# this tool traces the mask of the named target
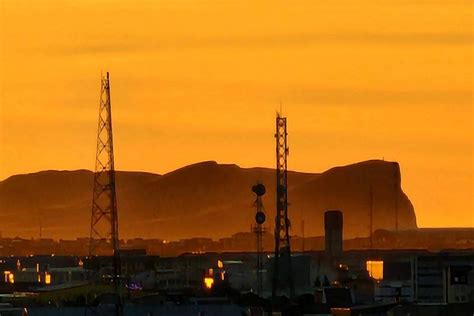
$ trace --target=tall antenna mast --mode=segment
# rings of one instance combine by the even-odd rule
[[[39,207],[37,207],[38,213],[38,217],[39,223],[38,221],[39,227],[39,239],[42,239],[42,218],[43,214],[41,208]]]
[[[395,230],[398,231],[399,229],[399,199],[400,181],[401,177],[400,176],[398,164],[395,161],[394,166],[395,164],[394,175],[394,184],[395,204]]]
[[[276,120],[276,131],[275,135],[276,141],[276,187],[277,193],[275,227],[275,244],[274,263],[272,289],[272,297],[275,301],[279,291],[288,289],[290,298],[294,297],[294,291],[292,273],[291,257],[290,236],[289,232],[290,224],[288,213],[287,186],[287,157],[289,152],[287,142],[287,122],[285,117],[281,117],[278,113]]]
[[[113,256],[113,280],[117,293],[119,292],[120,274],[120,262],[117,207],[113,143],[110,90],[109,72],[106,76],[101,78],[101,86],[98,129],[94,181],[93,201],[92,208],[90,238],[90,246],[89,251],[90,255],[97,254],[99,247],[107,249],[107,252]]]
[[[301,226],[302,242],[302,253],[306,252],[305,251],[305,222],[303,218],[301,221]]]
[[[258,183],[252,187],[252,191],[256,194],[257,198],[255,202],[256,208],[255,218],[256,224],[253,228],[253,231],[256,235],[257,257],[256,271],[257,277],[257,292],[259,296],[262,296],[263,288],[263,260],[262,262],[263,246],[262,237],[265,230],[263,226],[266,218],[263,205],[262,198],[266,191],[265,187],[262,183]]]
[[[370,188],[370,195],[369,199],[370,207],[370,219],[369,223],[370,237],[370,248],[373,249],[373,187],[371,183]]]

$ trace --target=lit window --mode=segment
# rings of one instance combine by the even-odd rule
[[[10,273],[8,276],[8,282],[12,284],[15,282],[14,279],[14,274]]]
[[[366,262],[366,268],[368,272],[370,277],[376,280],[383,280],[383,261],[374,261],[370,260]]]
[[[51,274],[50,274],[47,272],[45,272],[45,284],[51,284]]]
[[[204,279],[204,283],[207,289],[211,289],[213,285],[214,281],[214,279],[210,277],[205,277]]]
[[[9,271],[4,271],[5,283],[8,283],[9,281],[9,275],[12,273]]]

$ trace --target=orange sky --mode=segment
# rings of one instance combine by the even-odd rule
[[[133,1],[92,0],[72,1],[46,0],[0,0],[0,180],[14,174],[47,169],[92,169],[94,162],[100,72],[109,70],[111,75],[116,168],[128,170],[143,170],[160,173],[197,161],[210,160],[247,166],[274,166],[274,142],[273,138],[274,116],[281,100],[289,123],[290,169],[319,172],[334,166],[375,158],[400,161],[402,169],[402,185],[414,204],[420,226],[474,226],[473,185],[473,66],[472,1],[449,0],[235,1],[197,1],[193,0]]]

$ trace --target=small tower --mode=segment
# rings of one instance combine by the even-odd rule
[[[255,202],[256,208],[255,218],[256,224],[253,228],[253,231],[256,235],[257,259],[256,269],[257,281],[257,291],[258,295],[262,296],[263,288],[263,263],[262,259],[263,249],[263,244],[262,239],[265,229],[263,225],[266,219],[262,200],[262,196],[265,194],[266,190],[265,185],[258,183],[252,187],[252,191],[256,194],[257,197]]]

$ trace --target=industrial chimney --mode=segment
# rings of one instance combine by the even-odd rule
[[[325,250],[327,255],[331,257],[336,257],[342,255],[343,251],[343,215],[341,211],[335,210],[326,211],[324,216],[325,222]]]

